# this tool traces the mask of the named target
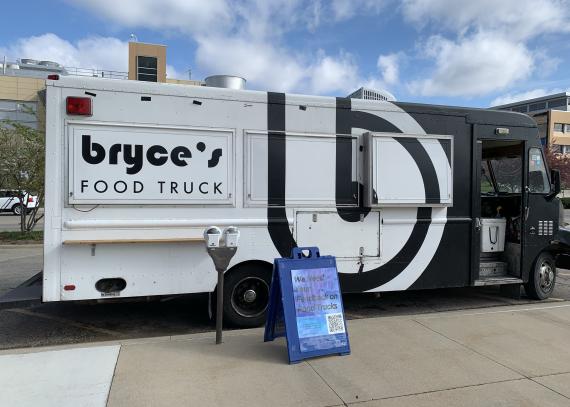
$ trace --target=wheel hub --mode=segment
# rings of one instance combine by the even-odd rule
[[[245,317],[255,317],[261,315],[265,310],[267,306],[269,295],[269,286],[262,278],[254,276],[250,276],[242,279],[233,288],[231,296],[231,304],[236,313]]]
[[[254,302],[257,297],[257,293],[253,290],[251,289],[249,289],[245,291],[243,295],[243,298],[245,302],[250,303]]]
[[[548,291],[551,287],[554,280],[554,272],[551,266],[547,263],[543,263],[540,268],[539,276],[540,278],[540,284],[541,288],[545,291]]]

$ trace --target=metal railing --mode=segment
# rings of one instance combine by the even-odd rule
[[[23,76],[38,77],[32,73],[42,72],[44,75],[50,73],[58,73],[64,75],[90,77],[95,77],[111,79],[128,79],[128,72],[92,68],[70,67],[57,64],[47,65],[41,61],[37,63],[22,63],[22,60],[10,61],[4,55],[0,60],[0,75]],[[24,72],[28,72],[27,76]]]
[[[111,79],[128,79],[128,72],[96,69],[94,68],[88,68],[68,67],[64,67],[64,72],[72,76],[78,76],[97,77]]]

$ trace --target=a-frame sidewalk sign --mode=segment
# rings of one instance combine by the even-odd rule
[[[321,256],[318,247],[293,248],[291,258],[275,258],[265,330],[264,341],[270,341],[285,335],[288,349],[289,363],[297,363],[304,359],[332,354],[346,355],[350,353],[350,349],[336,265],[335,256]]]

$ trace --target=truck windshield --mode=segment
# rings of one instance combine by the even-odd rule
[[[488,164],[491,166],[495,182],[495,187],[497,192],[508,193],[521,193],[522,179],[522,161],[520,156],[514,157],[504,157],[488,160]]]
[[[493,184],[492,179],[487,161],[482,161],[481,166],[481,193],[489,195],[490,194],[495,194],[496,192],[495,188]]]

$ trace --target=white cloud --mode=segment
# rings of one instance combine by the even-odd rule
[[[337,57],[327,55],[322,51],[318,51],[316,55],[310,56],[294,53],[282,48],[263,42],[251,42],[244,38],[208,37],[199,37],[196,59],[202,69],[214,74],[230,74],[245,77],[248,81],[248,87],[266,90],[287,91],[308,91],[320,94],[326,94],[351,89],[358,79],[357,73],[358,69],[350,54],[341,52]]]
[[[114,0],[74,0],[72,1],[120,24],[135,28],[141,26],[164,30],[176,30],[188,35],[197,43],[195,60],[200,72],[208,74],[232,74],[245,77],[250,88],[305,92],[309,91],[326,94],[352,88],[353,83],[358,80],[356,65],[349,54],[340,52],[337,56],[326,55],[323,51],[298,51],[290,49],[283,43],[284,36],[290,30],[302,27],[313,30],[319,25],[323,11],[320,1],[314,0],[308,3],[301,0],[252,0],[229,3],[222,0],[211,1],[207,3],[183,0],[169,0],[159,3],[149,0],[129,0],[118,2]],[[182,76],[170,66],[167,71],[169,77]],[[372,8],[375,2],[359,0],[363,7]]]
[[[156,29],[178,30],[185,33],[198,33],[210,30],[223,31],[233,20],[231,8],[226,0],[210,0],[206,1],[194,0],[163,0],[159,1],[153,0],[67,0],[72,3],[86,8],[104,17],[112,20],[124,26],[131,27],[142,27]]]
[[[339,21],[346,20],[361,14],[378,14],[386,5],[386,0],[332,0],[330,4],[334,20]]]
[[[399,64],[400,54],[391,53],[393,54],[381,55],[379,56],[377,62],[377,66],[381,73],[384,82],[389,85],[393,85],[399,82]]]
[[[196,61],[199,65],[201,70],[214,74],[229,74],[241,76],[247,79],[249,85],[266,89],[282,90],[287,91],[295,88],[304,76],[303,67],[294,60],[285,50],[281,50],[263,42],[253,42],[243,38],[211,37],[198,37],[198,48],[196,52]]]
[[[358,69],[356,64],[349,53],[341,53],[337,58],[323,55],[317,63],[310,68],[308,74],[311,79],[311,88],[313,93],[320,94],[330,93],[334,91],[340,91],[344,93],[350,90],[354,90],[355,85],[358,81]]]
[[[79,40],[73,43],[63,39],[52,33],[18,39],[14,44],[0,48],[0,55],[5,55],[11,59],[22,58],[30,58],[40,60],[49,60],[60,63],[68,67],[92,68],[127,72],[128,68],[128,43],[112,37],[90,37]]]
[[[570,31],[570,25],[568,19],[570,12],[570,0],[486,0],[468,1],[446,0],[404,0],[402,7],[404,18],[422,28],[431,23],[442,28],[465,34],[469,30],[477,32],[482,31],[491,31],[500,33],[505,37],[521,40],[531,38],[546,33]]]
[[[174,66],[167,64],[166,67],[166,74],[167,78],[172,79],[185,79],[185,80],[189,79],[189,77],[188,72],[184,72],[177,70]]]
[[[549,89],[540,88],[518,93],[508,93],[500,96],[491,101],[490,106],[497,106],[511,103],[519,101],[541,97],[547,95],[569,91],[570,90],[559,89],[561,88]]]
[[[528,77],[534,68],[533,57],[527,48],[521,43],[515,43],[490,35],[479,34],[475,36],[455,42],[438,36],[431,37],[425,45],[425,54],[429,57],[434,59],[436,67],[431,77],[427,79],[412,81],[409,85],[410,91],[426,96],[440,95],[451,96],[476,96],[490,93],[505,88],[518,80]]]
[[[468,1],[446,0],[405,0],[402,6],[404,18],[421,29],[429,28],[438,32],[452,32],[445,37],[439,35],[431,36],[428,41],[419,43],[417,57],[433,62],[432,70],[426,72],[427,79],[415,80],[408,82],[408,89],[413,93],[429,96],[478,96],[496,92],[509,87],[535,73],[535,68],[540,67],[537,73],[546,76],[556,70],[560,60],[549,55],[548,48],[534,49],[529,46],[530,41],[546,34],[570,32],[570,0],[488,0]]]

